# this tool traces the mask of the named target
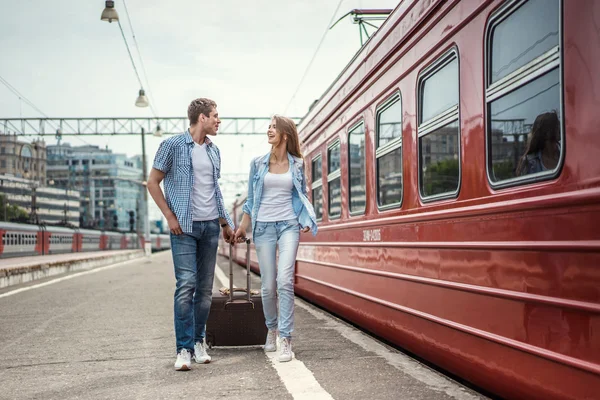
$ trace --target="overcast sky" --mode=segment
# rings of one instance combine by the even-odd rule
[[[221,0],[217,1],[187,0],[127,0],[126,3],[147,74],[149,86],[145,82],[122,1],[116,0],[115,4],[146,90],[152,95],[155,109],[160,117],[185,116],[189,102],[196,97],[209,97],[217,102],[221,117],[264,117],[283,112],[290,101],[340,0]],[[139,86],[117,23],[100,22],[104,0],[22,0],[16,1],[0,0],[0,75],[50,117],[152,117],[151,108],[138,108],[134,105]],[[359,27],[348,17],[329,31],[303,84],[287,111],[288,116],[303,116],[311,103],[323,93],[360,47]],[[215,141],[221,149],[224,172],[246,172],[251,157],[268,151],[266,136],[258,138],[217,137]],[[0,83],[0,117],[41,117],[39,113],[21,101]],[[139,137],[83,137],[86,142],[110,147],[113,151],[132,155],[141,153]],[[394,8],[399,0],[343,0],[335,19],[355,8]],[[161,139],[148,136],[147,148],[150,164]],[[65,138],[74,145],[83,144],[81,139]],[[54,144],[55,139],[47,138],[47,143]]]

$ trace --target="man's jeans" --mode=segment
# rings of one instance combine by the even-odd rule
[[[176,288],[174,298],[174,317],[177,352],[184,348],[193,352],[195,342],[203,340],[205,336],[206,324],[210,310],[214,275],[220,229],[219,219],[208,221],[194,221],[192,234],[171,235],[171,243],[176,281]]]
[[[300,235],[300,226],[296,219],[287,221],[273,222],[257,222],[254,234],[254,239],[261,275],[261,291],[263,302],[263,307],[267,328],[271,330],[278,329],[280,337],[290,338],[294,328],[294,270]],[[279,246],[279,259],[276,263],[276,251]],[[277,313],[277,303],[279,299],[279,321]]]

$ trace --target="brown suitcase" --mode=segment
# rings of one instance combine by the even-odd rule
[[[250,279],[250,240],[246,239],[246,248],[247,289],[233,288],[233,271],[232,250],[233,246],[229,245],[229,266],[230,272],[229,276],[230,282],[228,291],[222,289],[213,292],[211,308],[206,327],[206,342],[209,347],[218,346],[239,346],[263,344],[266,340],[267,330],[264,317],[262,299],[258,290],[252,293]]]

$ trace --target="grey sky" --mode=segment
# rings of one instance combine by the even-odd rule
[[[185,116],[190,99],[207,96],[217,101],[220,116],[257,117],[283,113],[297,86],[337,5],[339,0],[257,0],[253,1],[127,0],[127,5],[147,72],[154,106],[160,116]],[[117,24],[100,21],[104,0],[24,0],[16,1],[0,0],[3,11],[0,15],[0,75],[50,117],[152,117],[150,108],[136,108],[134,103],[139,87]],[[360,47],[358,26],[348,17],[329,32],[305,81],[287,112],[288,116],[303,116],[312,102],[321,95]],[[222,151],[224,172],[246,172],[251,157],[269,150],[265,137],[222,137],[214,139]],[[0,113],[1,117],[41,116],[0,84]],[[131,155],[141,153],[139,137],[84,137],[85,141]],[[394,8],[399,0],[344,0],[335,19],[355,8]],[[143,74],[133,43],[122,0],[114,0],[139,70]],[[148,138],[148,154],[151,161],[161,139]],[[73,145],[83,144],[80,139],[66,138]],[[47,143],[55,143],[54,138],[46,138]]]

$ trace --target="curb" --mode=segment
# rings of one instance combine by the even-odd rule
[[[114,254],[110,256],[100,255],[80,259],[49,262],[40,261],[40,263],[23,266],[19,266],[4,268],[0,269],[0,289],[53,276],[76,271],[93,269],[99,267],[129,260],[136,258],[140,258],[144,256],[144,250],[133,250],[129,251],[125,251],[121,254]]]

